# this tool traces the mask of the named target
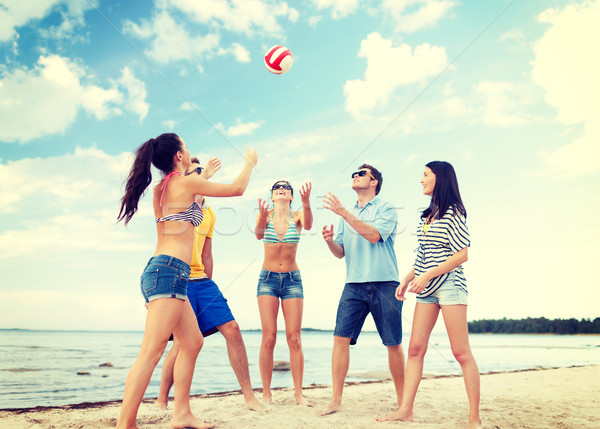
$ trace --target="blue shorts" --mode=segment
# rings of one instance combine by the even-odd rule
[[[293,298],[303,298],[303,291],[301,275],[299,269],[291,272],[272,272],[263,269],[260,273],[257,290],[257,296],[266,295],[277,297],[283,300]]]
[[[208,278],[201,279],[190,279],[188,283],[187,295],[191,305],[196,315],[200,330],[204,336],[208,336],[218,331],[217,327],[233,320],[235,320],[225,298],[214,281]]]
[[[187,285],[190,272],[190,266],[185,262],[177,258],[166,255],[158,255],[151,258],[143,272],[141,278],[141,291],[144,298],[147,303],[156,299],[163,298],[177,298],[182,300],[186,300],[187,292]]]
[[[455,277],[454,272],[451,272],[448,277],[433,294],[423,298],[417,296],[416,301],[418,303],[422,303],[426,304],[431,303],[439,305],[437,306],[448,305],[467,305],[468,300],[467,297],[467,293],[461,289],[455,286]]]
[[[350,344],[355,345],[367,315],[371,312],[377,329],[384,346],[396,346],[402,343],[402,308],[403,302],[396,299],[395,292],[399,283],[394,281],[386,282],[346,283],[338,307],[334,335],[346,338],[351,338]]]

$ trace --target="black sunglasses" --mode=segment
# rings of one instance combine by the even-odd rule
[[[272,191],[276,190],[280,188],[282,188],[285,190],[291,190],[292,188],[289,184],[285,184],[281,183],[282,184],[277,184],[273,185],[272,190]]]
[[[352,180],[357,174],[360,177],[362,177],[366,175],[368,173],[370,177],[371,175],[372,180],[376,180],[372,174],[367,170],[361,170],[359,171],[353,172],[351,176]]]
[[[202,173],[203,169],[203,167],[199,166],[194,169],[189,171],[185,174],[186,176],[193,173],[194,171],[198,173],[200,175]]]

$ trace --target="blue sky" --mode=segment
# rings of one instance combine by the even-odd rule
[[[139,289],[139,276],[156,243],[149,197],[142,200],[140,211],[127,228],[115,222],[132,151],[145,140],[167,131],[177,132],[200,159],[219,156],[225,166],[213,180],[231,182],[241,167],[244,146],[256,146],[260,161],[244,197],[209,201],[217,212],[214,275],[242,328],[260,328],[255,296],[263,249],[252,233],[258,198],[265,198],[274,180],[289,179],[297,190],[304,181],[312,180],[316,227],[303,235],[298,254],[305,290],[304,327],[332,329],[344,277],[344,263],[330,255],[319,233],[322,226],[338,220],[322,207],[322,194],[334,191],[348,207],[355,201],[349,174],[365,161],[378,167],[385,177],[381,196],[398,207],[399,223],[396,248],[401,276],[412,267],[418,211],[428,204],[419,183],[426,162],[445,159],[455,165],[467,211],[472,245],[465,269],[470,293],[469,319],[512,317],[597,317],[598,288],[593,273],[600,230],[594,216],[599,208],[600,64],[596,57],[600,11],[599,1],[315,0],[288,3],[277,0],[162,0],[148,1],[62,0],[0,1],[0,273],[0,328],[95,329],[143,329],[145,311]],[[263,53],[274,44],[286,45],[294,54],[294,65],[286,75],[270,74],[263,65]],[[405,305],[405,330],[409,328],[415,301],[412,296]]]

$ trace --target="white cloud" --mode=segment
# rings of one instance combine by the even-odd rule
[[[233,43],[227,48],[220,46],[220,32],[224,30],[251,36],[255,34],[281,37],[283,30],[277,19],[285,16],[291,22],[298,21],[298,12],[284,2],[253,0],[238,1],[218,0],[204,0],[200,2],[188,0],[175,0],[173,1],[158,1],[154,12],[150,20],[142,20],[138,23],[129,20],[125,21],[123,31],[139,39],[149,41],[149,47],[143,52],[150,58],[159,63],[167,63],[173,61],[196,61],[200,59],[210,59],[214,56],[231,55],[240,63],[250,62],[250,52],[239,43]],[[200,73],[204,71],[203,66],[197,66]]]
[[[535,58],[533,62],[532,75],[534,81],[546,90],[545,101],[557,109],[557,120],[566,124],[584,124],[582,135],[567,145],[551,153],[541,152],[550,169],[563,174],[581,174],[600,169],[597,161],[600,157],[600,107],[598,103],[600,96],[600,63],[594,54],[597,50],[597,42],[600,38],[600,30],[597,24],[600,20],[600,2],[585,1],[582,3],[569,5],[563,8],[548,9],[537,17],[540,22],[550,24],[550,28],[534,46]]]
[[[414,48],[406,44],[394,47],[391,40],[385,39],[378,33],[371,33],[361,43],[361,48],[357,56],[367,59],[367,69],[363,80],[358,79],[347,81],[344,87],[344,91],[346,98],[346,110],[355,117],[359,117],[363,112],[368,111],[379,105],[385,107],[394,91],[401,86],[422,82],[428,77],[435,75],[441,71],[447,64],[447,58],[445,48],[425,44],[419,45]]]
[[[227,49],[220,48],[217,55],[225,55],[229,54],[233,55],[238,62],[245,63],[250,62],[250,54],[248,50],[239,43],[234,43]]]
[[[124,87],[128,95],[127,94],[126,108],[139,116],[141,122],[147,115],[149,109],[149,105],[146,101],[147,91],[144,83],[135,77],[132,71],[126,66],[121,72],[121,76],[117,82]]]
[[[477,93],[485,97],[483,112],[483,122],[489,126],[502,126],[507,127],[520,125],[526,122],[525,118],[521,115],[516,114],[520,109],[520,98],[514,84],[507,82],[480,82],[477,87]]]
[[[453,8],[460,3],[452,0],[383,0],[381,7],[396,23],[396,31],[406,32],[410,33],[421,29],[435,26],[442,18],[446,17]]]
[[[60,38],[68,36],[76,35],[78,28],[84,24],[83,17],[85,12],[94,7],[94,1],[80,0],[29,0],[25,1],[3,1],[0,5],[0,42],[5,42],[14,38],[17,34],[16,28],[26,25],[32,21],[38,20],[43,18],[53,11],[59,11],[63,20],[59,26],[52,28],[43,34],[47,37],[51,37]]]
[[[217,123],[215,126],[218,130],[222,132],[227,136],[234,137],[244,135],[250,135],[254,133],[254,131],[261,127],[264,121],[258,121],[254,122],[242,123],[239,117],[236,124],[226,128],[221,123]]]
[[[56,157],[44,158],[26,158],[18,161],[0,162],[0,192],[5,202],[0,208],[0,220],[3,226],[0,236],[0,259],[44,251],[69,252],[76,250],[135,250],[147,247],[146,238],[135,234],[116,222],[123,181],[127,174],[131,161],[132,153],[124,153],[112,156],[92,146],[88,148],[78,148],[72,153]],[[153,216],[147,200],[141,203],[139,217]],[[35,206],[35,212],[27,209]]]
[[[173,120],[166,120],[162,122],[162,125],[166,127],[167,129],[172,130],[174,129],[177,122]]]
[[[498,40],[501,42],[510,41],[521,41],[525,38],[524,37],[523,33],[519,30],[511,30],[509,31],[504,33],[500,35]]]
[[[357,9],[359,4],[358,0],[311,0],[318,10],[331,9],[331,14],[334,19],[342,18],[353,13]],[[312,23],[309,25],[313,25]]]
[[[320,16],[310,16],[308,20],[308,24],[313,27],[314,27],[321,21],[322,17]]]
[[[286,2],[262,0],[246,0],[242,1],[232,0],[204,0],[200,2],[193,0],[173,0],[164,4],[160,7],[176,9],[182,12],[191,19],[199,23],[206,24],[233,32],[249,35],[259,34],[280,35],[284,32],[277,19],[281,17],[285,17],[292,22],[296,22],[298,18],[298,11],[288,6]]]
[[[124,32],[143,40],[151,40],[149,48],[145,50],[145,54],[152,59],[159,63],[167,63],[171,61],[178,61],[183,60],[192,61],[199,58],[210,57],[218,47],[219,41],[219,36],[215,34],[208,34],[204,36],[194,36],[184,27],[180,21],[176,21],[171,14],[166,11],[160,11],[152,17],[151,21],[147,21],[143,20],[139,25],[128,20],[124,25]]]
[[[32,69],[21,68],[3,74],[0,80],[0,140],[7,142],[26,142],[45,135],[62,133],[73,123],[79,111],[83,110],[99,119],[104,119],[112,115],[122,113],[118,107],[122,100],[122,95],[115,87],[106,89],[93,85],[87,85],[82,81],[86,73],[82,67],[69,59],[56,55],[40,56],[36,66]]]

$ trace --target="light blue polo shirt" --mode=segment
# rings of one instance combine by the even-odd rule
[[[335,242],[341,245],[344,249],[346,265],[346,283],[359,283],[379,281],[399,281],[399,276],[394,246],[397,223],[397,212],[391,204],[375,197],[362,208],[356,203],[350,212],[364,222],[375,227],[378,231],[381,237],[379,241],[373,244],[359,234],[341,217],[338,228],[338,233],[335,238]]]

